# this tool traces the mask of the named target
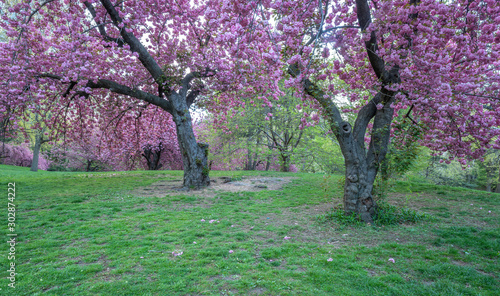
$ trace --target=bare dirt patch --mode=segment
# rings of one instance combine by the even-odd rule
[[[193,195],[205,197],[213,197],[219,192],[254,192],[264,190],[281,190],[285,184],[290,182],[296,177],[264,177],[256,176],[254,177],[246,177],[235,179],[230,178],[232,177],[223,177],[213,178],[211,181],[212,185],[200,190],[187,190],[182,188],[182,179],[170,180],[164,180],[156,182],[146,187],[141,187],[134,190],[131,193],[135,195],[147,197],[162,197],[176,195]]]

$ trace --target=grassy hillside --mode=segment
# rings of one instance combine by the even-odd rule
[[[7,240],[7,182],[16,182],[16,261],[16,289],[7,287],[8,243],[0,244],[1,295],[497,295],[500,285],[499,276],[500,240],[499,215],[500,195],[464,189],[398,182],[386,200],[392,204],[429,214],[427,219],[418,223],[392,226],[346,226],[337,224],[328,219],[331,207],[340,202],[336,176],[330,177],[314,174],[292,174],[269,172],[211,172],[212,177],[230,176],[235,180],[246,180],[250,175],[282,178],[295,177],[280,190],[270,190],[264,186],[257,191],[231,192],[227,191],[179,192],[165,189],[165,195],[158,188],[182,177],[182,172],[159,171],[155,172],[144,171],[105,173],[30,172],[29,169],[0,165],[1,217],[0,222],[3,240]]]

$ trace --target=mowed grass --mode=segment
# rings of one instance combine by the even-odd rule
[[[255,176],[296,177],[281,190],[252,192],[219,192],[213,196],[184,193],[154,197],[132,195],[134,188],[148,186],[155,182],[182,178],[182,172],[160,171],[109,172],[103,173],[31,172],[27,169],[0,165],[1,208],[4,212],[0,221],[3,239],[7,241],[7,182],[16,182],[16,230],[18,242],[16,246],[16,289],[7,287],[8,243],[0,243],[0,295],[497,295],[500,288],[499,275],[500,241],[499,214],[500,194],[397,181],[387,200],[390,204],[419,210],[431,217],[416,224],[388,226],[349,226],[337,225],[325,218],[332,207],[340,201],[337,185],[325,185],[325,176],[317,174],[289,174],[270,172],[211,172],[211,176]],[[334,176],[326,179],[335,184],[339,177]]]

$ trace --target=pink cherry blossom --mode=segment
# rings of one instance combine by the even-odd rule
[[[158,157],[163,165],[178,168],[181,164],[187,176],[191,171],[197,178],[185,178],[185,185],[209,185],[207,157],[203,145],[198,145],[189,108],[196,101],[214,115],[216,125],[222,127],[230,116],[243,111],[242,97],[246,96],[252,103],[272,107],[283,93],[280,84],[293,89],[325,119],[345,152],[347,174],[358,171],[357,162],[369,172],[346,182],[345,210],[349,211],[366,210],[357,206],[362,196],[375,208],[369,192],[388,144],[403,145],[414,140],[438,153],[445,153],[464,164],[467,159],[480,159],[488,148],[500,148],[500,103],[498,96],[500,77],[497,70],[500,65],[500,2],[495,0],[418,1],[398,0],[298,1],[188,0],[126,1],[117,6],[117,1],[15,1],[1,6],[5,12],[0,27],[6,38],[0,45],[0,74],[3,83],[0,89],[0,122],[6,122],[15,130],[31,115],[37,115],[39,119],[32,129],[43,134],[46,125],[51,141],[64,144],[63,152],[71,151],[71,160],[80,167],[104,166],[108,169],[159,168]],[[316,117],[304,112],[301,129],[316,123]],[[409,134],[401,127],[409,125],[420,131],[420,136]],[[352,124],[346,121],[341,112],[349,113],[358,119]],[[341,98],[348,98],[350,106],[335,103]],[[370,223],[371,215],[360,215]]]

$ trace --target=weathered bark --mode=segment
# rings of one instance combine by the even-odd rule
[[[201,143],[197,143],[193,130],[191,118],[186,100],[178,97],[178,94],[173,94],[171,100],[173,109],[171,113],[176,126],[178,141],[183,159],[183,165],[184,173],[183,186],[186,188],[194,188],[198,189],[210,185],[208,161],[208,144]]]
[[[42,135],[38,134],[37,134],[35,138],[35,142],[33,154],[33,158],[30,171],[36,172],[38,171],[39,155],[42,143]]]
[[[373,183],[366,173],[366,160],[359,159],[352,161],[346,159],[346,175],[344,191],[344,197],[343,201],[344,205],[344,210],[347,215],[356,214],[362,221],[369,223],[373,223],[373,216],[375,215],[376,207],[376,203],[372,195]]]
[[[393,100],[393,93],[384,89],[372,99],[372,102],[364,106],[360,111],[353,130],[351,132],[351,126],[346,122],[342,123],[338,138],[344,156],[346,169],[345,179],[344,202],[344,207],[346,214],[356,213],[359,218],[368,223],[372,223],[376,210],[376,204],[372,194],[374,182],[381,164],[385,159],[388,149],[390,137],[390,127],[394,111],[390,106]],[[364,139],[367,123],[374,117],[374,123],[371,135],[371,139],[367,152],[365,148]],[[377,110],[375,106],[380,101],[385,103],[383,109]]]

